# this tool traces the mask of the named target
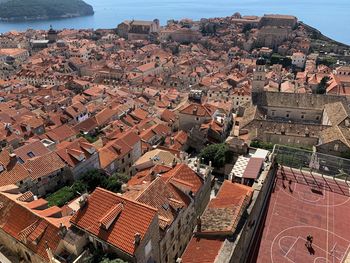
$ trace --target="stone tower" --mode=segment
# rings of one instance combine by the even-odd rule
[[[263,93],[265,84],[266,82],[266,60],[263,58],[258,58],[256,62],[256,66],[253,73],[252,89],[251,94],[252,98],[251,99],[252,104],[256,104],[257,100],[262,93]]]
[[[51,27],[53,26],[50,26],[50,30],[48,32],[48,37],[49,43],[55,43],[57,41],[58,37],[58,32]]]

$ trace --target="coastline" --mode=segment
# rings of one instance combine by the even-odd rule
[[[73,13],[69,13],[59,16],[48,16],[28,17],[20,17],[6,18],[0,17],[0,22],[8,23],[15,22],[13,23],[32,21],[47,21],[55,19],[63,19],[76,18],[81,17],[92,16],[96,13],[93,11],[92,13],[84,14]]]

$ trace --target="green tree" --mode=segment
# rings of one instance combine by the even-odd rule
[[[319,58],[317,62],[318,66],[320,64],[325,65],[329,67],[335,65],[337,63],[337,59],[333,57],[329,56],[321,58]]]
[[[327,84],[329,80],[329,77],[325,76],[325,78],[324,76],[318,85],[316,89],[316,93],[319,94],[325,94],[327,89]]]
[[[114,192],[118,192],[121,190],[121,186],[129,180],[129,178],[127,175],[119,173],[116,173],[106,179],[103,183],[102,187],[106,189]]]
[[[276,64],[280,64],[285,68],[291,67],[292,63],[292,62],[291,58],[283,56],[277,53],[273,53],[270,59],[270,64],[272,65]]]
[[[45,199],[48,201],[48,206],[59,206],[59,207],[63,206],[68,202],[70,201],[76,196],[74,192],[71,187],[67,186],[65,186],[52,194]]]
[[[80,180],[87,186],[87,190],[90,192],[92,191],[97,187],[103,187],[106,183],[106,179],[107,175],[103,172],[101,170],[93,169],[95,170],[91,170],[82,175]]]
[[[92,6],[87,4],[81,0],[49,0],[51,1],[43,0],[10,0],[0,3],[0,17],[3,18],[13,20],[22,20],[27,17],[32,18],[36,18],[41,16],[45,16],[54,18],[69,14],[92,15],[94,12]]]
[[[208,146],[203,149],[199,155],[200,156],[198,157],[203,159],[204,163],[209,164],[210,160],[212,163],[213,167],[219,168],[225,165],[229,158],[229,154],[228,147],[226,144],[222,143],[220,144],[213,144]]]

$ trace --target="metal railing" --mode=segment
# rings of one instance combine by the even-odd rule
[[[305,150],[281,145],[275,145],[273,150],[273,154],[275,157],[278,164],[289,167],[306,171],[317,173],[339,179],[343,180],[348,181],[350,173],[350,159],[347,159],[335,156]]]

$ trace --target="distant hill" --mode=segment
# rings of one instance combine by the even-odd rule
[[[0,20],[5,21],[32,20],[56,18],[74,17],[81,16],[90,15],[94,14],[92,6],[88,4],[81,0],[0,0]]]

